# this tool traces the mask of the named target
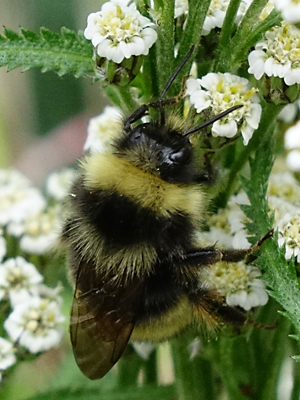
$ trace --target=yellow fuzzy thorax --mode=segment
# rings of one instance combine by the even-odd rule
[[[168,217],[173,213],[184,214],[190,216],[193,221],[197,224],[201,221],[205,198],[201,186],[192,184],[185,184],[169,183],[150,173],[142,170],[134,166],[127,160],[110,153],[99,154],[101,153],[86,157],[82,162],[84,178],[84,184],[87,190],[105,190],[117,193],[126,197],[134,202],[140,207],[151,210],[159,217]]]

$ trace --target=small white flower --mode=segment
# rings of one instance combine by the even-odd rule
[[[87,21],[87,26],[84,32],[85,37],[92,41],[94,47],[96,47],[98,55],[119,64],[125,58],[129,58],[132,56],[147,55],[150,47],[154,44],[157,38],[157,34],[154,28],[155,24],[145,17],[140,14],[134,3],[128,5],[128,1],[113,0],[103,4],[101,11],[89,15]]]
[[[246,13],[250,5],[252,4],[253,0],[242,0],[239,8],[237,18],[236,17],[236,22],[239,22]],[[274,8],[274,0],[270,0],[263,9],[258,19],[259,21],[263,21],[266,17],[267,18]]]
[[[189,347],[190,359],[193,360],[201,351],[201,340],[198,338],[196,338],[190,343],[188,347]]]
[[[274,218],[275,222],[279,221],[281,219],[287,214],[293,214],[297,212],[298,211],[298,207],[280,197],[276,196],[269,196],[268,198],[268,202],[270,210],[274,213]]]
[[[275,2],[276,9],[280,11],[283,19],[290,22],[295,23],[300,22],[300,4],[299,0],[274,0]]]
[[[12,343],[5,339],[1,337],[0,338],[0,371],[4,371],[11,366],[16,363],[15,350]]]
[[[84,145],[84,151],[89,151],[93,153],[100,153],[104,152],[107,148],[111,146],[113,139],[120,134],[120,130],[122,130],[122,116],[121,112],[118,107],[111,106],[107,106],[100,115],[90,119],[87,130],[87,137],[86,141]]]
[[[285,132],[284,145],[285,149],[287,150],[296,149],[300,149],[300,121],[298,121],[295,125],[291,127]]]
[[[204,242],[202,240],[202,245],[204,244],[209,246],[217,242],[219,247],[231,247],[236,249],[247,248],[251,246],[247,238],[247,233],[244,227],[246,221],[246,217],[239,205],[248,205],[249,201],[245,192],[241,192],[231,197],[225,209],[219,209],[218,213],[210,216],[208,220],[209,232],[205,232],[200,235],[204,238]],[[198,242],[201,244],[201,237]]]
[[[261,108],[258,97],[255,89],[251,87],[247,79],[228,73],[210,73],[199,79],[187,79],[187,89],[186,93],[190,96],[190,102],[196,109],[198,113],[210,107],[214,116],[236,105],[242,105],[244,106],[234,111],[227,116],[213,123],[212,128],[212,135],[230,138],[234,137],[240,128],[244,145],[247,145],[254,131],[258,127],[261,115]]]
[[[9,170],[0,170],[0,225],[4,226],[11,222],[20,222],[30,215],[45,207],[46,202],[40,191],[33,187],[31,187],[27,179],[17,172]]]
[[[201,273],[201,282],[209,288],[217,291],[222,296],[226,298],[226,303],[231,306],[239,306],[247,311],[254,307],[265,305],[268,300],[268,296],[266,292],[264,282],[256,278],[260,275],[259,269],[245,264],[244,262],[232,263],[219,262],[205,269]]]
[[[256,79],[260,79],[265,74],[270,77],[271,76],[283,78],[286,85],[292,85],[296,83],[300,83],[300,32],[296,27],[285,21],[283,21],[280,26],[276,26],[265,33],[265,39],[257,43],[254,51],[251,52],[248,57],[249,67],[248,72],[254,75]]]
[[[286,105],[280,112],[278,115],[278,119],[288,124],[292,123],[295,119],[299,109],[299,100],[298,100],[294,102]]]
[[[285,138],[284,142],[285,148],[288,152],[286,160],[287,165],[290,170],[296,172],[300,171],[300,121],[298,121],[295,125],[289,128],[285,133]]]
[[[35,354],[40,352],[49,350],[50,348],[57,347],[61,340],[63,332],[59,326],[63,323],[65,319],[60,310],[58,305],[55,301],[51,301],[37,297],[32,297],[24,302],[16,305],[13,311],[6,320],[4,324],[4,327],[11,339],[16,342],[21,346],[26,348],[29,352]]]
[[[177,18],[182,15],[184,15],[188,14],[188,0],[175,0],[175,4],[174,17]]]
[[[298,149],[292,150],[287,154],[286,161],[288,167],[291,171],[298,172],[300,171],[300,148]]]
[[[63,209],[61,205],[58,204],[48,208],[35,214],[30,216],[20,223],[11,223],[8,227],[8,233],[14,236],[20,237],[20,248],[27,253],[38,254],[40,255],[45,253],[54,248],[55,245],[61,232],[61,227],[63,219]]]
[[[213,28],[222,28],[230,1],[231,0],[212,0],[210,4],[208,12],[204,22],[201,34],[205,36],[209,34]],[[252,0],[243,0],[240,4],[235,20],[235,24],[239,24],[252,2]],[[262,11],[259,17],[259,21],[264,20],[270,13],[274,7],[273,1],[269,1]]]
[[[286,260],[290,260],[294,256],[299,264],[300,260],[300,210],[299,212],[292,215],[286,214],[276,225],[276,229],[278,230],[279,236],[278,243],[280,247],[285,246],[285,251],[286,249],[285,256]]]
[[[202,28],[202,32],[201,34],[205,36],[209,34],[211,30],[217,27],[220,28],[222,27],[226,14],[226,13],[230,0],[212,0],[209,7],[204,23]]]
[[[286,171],[287,172],[276,173],[272,173],[269,180],[268,193],[269,196],[276,196],[295,206],[300,206],[300,188],[298,182],[290,172]]]
[[[69,194],[70,188],[75,179],[77,175],[76,170],[72,168],[66,168],[58,172],[54,172],[49,175],[46,182],[46,190],[47,194],[57,200],[62,200],[66,198]]]
[[[139,342],[133,341],[131,344],[136,352],[142,359],[146,360],[148,359],[150,355],[156,347],[156,345],[150,342]]]
[[[9,297],[10,302],[13,307],[17,304],[27,299],[31,296],[38,293],[38,285],[43,282],[43,276],[38,271],[35,266],[21,257],[18,257],[9,259],[2,264],[0,264],[0,301],[6,297]]]

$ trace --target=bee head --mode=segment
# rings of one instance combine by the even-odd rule
[[[167,125],[161,125],[157,123],[151,122],[141,124],[134,128],[117,142],[117,154],[127,159],[137,167],[153,174],[168,182],[176,182],[178,183],[191,182],[193,174],[193,150],[188,138],[183,136],[179,131]]]

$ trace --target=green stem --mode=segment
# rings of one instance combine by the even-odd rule
[[[253,28],[257,26],[257,22],[259,21],[259,17],[263,8],[264,8],[268,1],[269,0],[254,0],[251,4],[242,20],[236,33],[231,42],[231,50],[230,57],[228,57],[229,62],[227,64],[227,68],[232,70],[232,66],[237,62],[237,54],[239,54],[242,49],[249,49],[249,47],[246,47],[246,43],[253,32]]]
[[[118,378],[119,388],[124,388],[137,385],[137,381],[139,372],[142,364],[142,361],[138,355],[134,351],[130,346],[126,351],[126,354],[119,360],[118,365],[118,371],[119,369]]]
[[[284,106],[282,105],[275,105],[272,103],[267,103],[265,108],[263,110],[259,127],[254,133],[247,146],[244,146],[242,150],[232,164],[225,189],[221,191],[215,200],[215,205],[219,208],[224,208],[226,205],[230,196],[232,195],[232,191],[238,174],[242,169],[248,161],[249,157],[258,147],[261,141],[262,136],[267,134],[270,129],[274,129],[274,123],[279,113]]]
[[[179,60],[183,58],[193,44],[196,46],[196,51],[201,38],[201,31],[211,0],[189,0],[189,14],[185,29],[183,30],[180,45],[178,56]]]
[[[107,95],[114,105],[116,105],[124,111],[129,113],[133,111],[137,108],[137,104],[134,101],[131,94],[130,88],[127,86],[122,86],[108,85],[104,87],[106,94]]]
[[[145,383],[148,384],[156,384],[157,382],[157,351],[153,351],[145,363]]]
[[[228,337],[224,336],[220,338],[219,348],[220,354],[220,373],[224,384],[228,392],[228,398],[232,400],[250,400],[242,394],[239,386],[239,382],[237,380],[236,371],[237,367],[233,360],[233,354],[234,350],[235,338]]]
[[[211,382],[210,375],[210,370],[207,363],[202,365],[199,361],[191,360],[190,357],[188,345],[193,338],[186,335],[179,337],[172,340],[172,350],[176,381],[174,382],[177,388],[178,400],[195,400],[207,398],[214,398],[212,397],[203,397],[205,393],[213,393],[213,387],[209,387],[209,382]]]
[[[225,54],[228,54],[228,46],[230,46],[230,39],[232,35],[233,31],[235,27],[235,19],[241,0],[231,0],[227,11],[225,19],[223,24],[218,42],[218,46],[216,52],[216,56],[215,65],[212,69],[216,72],[227,72],[227,70],[222,68],[222,61],[220,60],[226,59]]]
[[[175,67],[174,62],[174,47],[175,41],[174,18],[174,0],[164,0],[164,7],[161,13],[159,32],[158,39],[156,43],[157,57],[157,69],[158,73],[157,76],[159,83],[159,92],[161,92],[169,78]],[[172,95],[172,87],[170,92]]]
[[[291,322],[286,318],[281,318],[280,324],[277,327],[273,339],[273,347],[274,351],[269,354],[268,364],[268,368],[265,374],[264,386],[260,387],[261,391],[258,397],[258,400],[276,400],[276,392],[278,379],[280,371],[284,358],[287,353],[287,345],[286,347],[288,333],[290,332],[291,326]]]

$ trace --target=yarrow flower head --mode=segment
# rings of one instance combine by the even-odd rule
[[[188,14],[188,0],[175,0],[175,4],[174,15],[175,18],[178,18],[179,16]]]
[[[288,152],[286,160],[288,168],[292,171],[296,172],[300,171],[300,121],[298,121],[295,125],[289,128],[285,133],[285,140],[284,142],[285,148]]]
[[[90,40],[96,49],[98,55],[114,62],[118,64],[122,62],[124,58],[128,59],[132,56],[147,55],[150,47],[154,44],[157,38],[157,34],[154,28],[155,24],[145,17],[140,14],[134,3],[130,4],[128,0],[113,0],[104,3],[100,11],[89,15],[87,21],[87,26],[84,32],[85,37]]]
[[[15,351],[12,343],[5,339],[1,337],[0,338],[0,381],[1,379],[1,372],[6,370],[8,368],[16,363],[16,357],[14,353]]]
[[[212,29],[216,28],[221,28],[223,24],[227,10],[230,0],[212,0],[209,7],[204,23],[202,29],[202,35],[206,36],[210,33]]]
[[[57,172],[52,172],[48,177],[46,183],[46,193],[53,198],[60,201],[64,199],[68,196],[70,189],[71,185],[75,179],[77,175],[76,170],[72,168],[66,168],[62,170]]]
[[[265,74],[270,77],[272,76],[276,77],[283,78],[286,85],[292,85],[296,83],[300,83],[300,30],[291,24],[285,21],[283,21],[280,26],[276,26],[265,33],[265,39],[257,43],[254,50],[248,56],[249,67],[248,72],[254,75],[256,79],[260,79]]]
[[[254,131],[258,127],[261,114],[261,107],[259,103],[259,99],[256,93],[256,89],[252,88],[247,79],[228,73],[210,73],[199,79],[187,79],[187,89],[186,93],[190,96],[190,101],[199,113],[205,109],[211,108],[212,114],[216,115],[236,105],[244,105],[241,108],[234,111],[227,116],[213,123],[212,128],[212,135],[230,138],[234,137],[240,128],[243,139],[243,143],[247,145]]]
[[[46,351],[58,345],[62,337],[63,331],[60,326],[64,321],[65,319],[60,310],[57,302],[41,298],[37,296],[34,296],[25,301],[17,305],[4,323],[4,327],[11,339],[12,340],[28,350],[30,353],[35,354],[42,351]]]
[[[38,254],[40,255],[45,253],[54,248],[55,245],[61,232],[61,227],[63,219],[63,208],[59,203],[53,206],[39,212],[27,218],[23,221],[19,223],[11,223],[8,227],[8,233],[16,237],[20,238],[19,244],[21,249],[27,253]]]
[[[217,241],[219,246],[224,247],[231,247],[237,249],[244,248],[248,248],[251,246],[247,239],[247,233],[244,226],[246,221],[245,215],[239,205],[249,205],[249,201],[245,193],[246,192],[241,192],[236,195],[232,195],[225,209],[218,209],[218,213],[210,215],[207,221],[209,227],[209,231],[201,232],[199,239],[201,244],[205,243],[205,245],[210,246]]]
[[[205,36],[209,34],[213,28],[221,28],[223,25],[228,8],[230,0],[212,0],[209,7],[205,20],[203,25],[201,34]],[[240,4],[235,20],[235,24],[239,24],[253,0],[243,0]],[[259,19],[260,21],[266,18],[270,13],[274,7],[274,6],[270,0],[262,11]]]
[[[29,181],[18,172],[13,170],[0,170],[0,225],[5,226],[11,222],[20,222],[30,215],[31,215],[44,208],[46,201],[39,190],[31,186]]]
[[[269,299],[265,289],[265,285],[263,281],[259,279],[255,279],[261,274],[257,268],[247,265],[243,262],[235,263],[231,263],[219,262],[209,268],[204,269],[201,273],[202,282],[205,282],[209,289],[217,290],[218,293],[226,298],[226,303],[231,306],[237,306],[241,307],[247,311],[254,307],[265,305]]]
[[[297,181],[291,173],[287,171],[283,172],[271,173],[268,188],[268,196],[274,196],[279,197],[285,201],[290,203],[292,205],[296,206],[300,206],[300,189],[299,185]]]
[[[292,23],[295,23],[300,22],[300,4],[299,0],[274,0],[276,8],[276,9],[280,11],[283,19]]]
[[[279,235],[278,243],[280,247],[285,246],[285,256],[286,260],[290,260],[294,256],[299,264],[300,260],[300,214],[299,212],[292,215],[286,214],[282,219],[277,222],[276,227],[278,231]]]
[[[43,282],[43,276],[38,271],[34,265],[28,262],[20,256],[15,258],[10,258],[0,265],[0,301],[8,297],[13,308],[17,304],[22,302],[38,292],[38,285]]]
[[[90,119],[88,126],[87,133],[87,137],[86,141],[84,145],[84,150],[93,153],[100,153],[104,152],[106,148],[110,147],[112,140],[120,133],[120,129],[122,129],[122,115],[120,109],[116,107],[111,106],[107,106],[101,114],[95,117]]]

